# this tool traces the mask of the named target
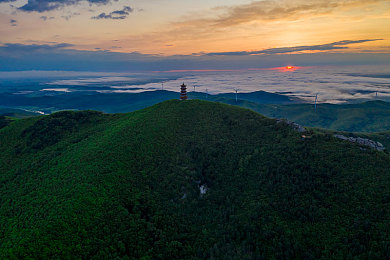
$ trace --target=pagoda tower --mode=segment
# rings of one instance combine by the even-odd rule
[[[183,100],[187,100],[188,96],[187,98],[187,86],[183,83],[181,86],[180,99]]]

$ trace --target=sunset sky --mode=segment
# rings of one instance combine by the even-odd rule
[[[177,55],[194,57],[205,56],[218,59],[222,57],[253,56],[257,58],[270,59],[267,55],[279,55],[323,53],[358,53],[366,58],[373,53],[373,58],[382,56],[374,54],[390,53],[390,0],[266,0],[262,1],[234,0],[138,0],[130,1],[90,0],[86,1],[74,0],[0,0],[0,57],[14,58],[21,57],[23,52],[55,53],[67,53],[71,50],[88,55],[107,53],[114,57],[112,52],[131,53],[131,60],[136,54],[138,59],[156,57],[177,57]],[[0,70],[6,70],[10,68],[0,62]]]

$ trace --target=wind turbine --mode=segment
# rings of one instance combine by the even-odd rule
[[[317,109],[317,108],[318,94],[318,92],[315,97],[315,109]]]
[[[193,88],[194,88],[194,92],[196,92],[196,87],[198,86],[194,85]]]
[[[240,89],[234,89],[236,94],[235,98],[236,96],[236,104],[238,101],[238,90]]]

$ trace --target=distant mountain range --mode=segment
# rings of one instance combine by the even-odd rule
[[[301,100],[284,95],[259,91],[250,93],[238,93],[238,102],[234,93],[226,94],[212,95],[200,92],[189,92],[189,98],[220,102],[249,108],[269,117],[276,118],[285,118],[305,126],[324,128],[333,130],[355,132],[377,132],[390,130],[390,103],[379,100],[356,104],[319,104],[316,110],[313,104],[309,104]],[[118,113],[129,112],[145,108],[163,101],[174,99],[178,99],[179,93],[168,91],[152,91],[137,93],[114,93],[80,92],[63,93],[51,92],[39,95],[35,94],[26,95],[5,93],[0,93],[0,104],[4,107],[11,107],[10,111],[0,109],[0,115],[6,115],[14,117],[21,117],[34,115],[29,111],[41,111],[48,113],[64,110],[95,110],[110,113]],[[25,113],[20,109],[16,114],[15,108],[29,110]]]
[[[158,90],[160,91],[149,91],[138,93],[110,93],[88,92],[85,91],[65,93],[67,92],[45,92],[45,94],[24,94],[0,93],[0,105],[7,107],[23,107],[32,108],[50,113],[58,110],[71,109],[84,110],[88,109],[101,111],[109,113],[129,112],[144,108],[160,102],[178,98],[178,92]],[[283,95],[261,91],[257,92],[240,94],[240,99],[263,104],[283,104],[297,102],[297,101],[288,97]],[[230,94],[210,95],[205,93],[195,92],[189,92],[189,98],[216,100],[227,100],[235,99],[234,94]]]

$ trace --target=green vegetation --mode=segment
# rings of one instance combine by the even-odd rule
[[[25,118],[39,115],[38,113],[27,111],[19,109],[11,108],[0,108],[0,116],[4,116],[14,118]]]
[[[28,258],[51,259],[65,258],[130,259],[233,259],[303,258],[307,259],[354,258],[390,258],[390,155],[386,152],[378,152],[336,139],[326,133],[312,131],[306,134],[312,138],[304,139],[288,125],[262,116],[252,111],[228,105],[196,100],[182,101],[172,100],[133,113],[109,115],[91,111],[77,112],[66,112],[14,121],[0,131],[0,258]],[[207,187],[207,193],[200,194],[200,186]]]
[[[324,128],[333,130],[353,132],[371,132],[388,131],[390,128],[390,103],[381,101],[373,101],[357,104],[345,104],[341,105],[331,104],[319,104],[316,110],[312,104],[300,104],[278,105],[257,104],[252,102],[240,101],[238,105],[246,107],[272,118],[286,118],[290,120],[306,126]]]
[[[387,132],[369,133],[359,133],[358,136],[365,138],[371,139],[381,143],[389,150],[390,150],[390,133],[389,131]]]
[[[305,103],[301,100],[283,95],[261,91],[249,93],[238,93],[238,103],[235,98],[235,93],[229,93],[214,95],[209,95],[205,93],[189,91],[188,95],[190,99],[198,99],[217,102],[245,107],[272,118],[285,118],[305,126],[352,132],[381,132],[390,130],[390,103],[379,100],[356,104],[319,104],[316,111],[314,105]],[[138,93],[113,93],[75,92],[43,96],[0,93],[0,102],[3,106],[16,107],[42,111],[46,113],[71,109],[80,110],[95,110],[107,113],[121,113],[134,111],[145,108],[164,101],[180,97],[177,92],[157,90]],[[25,111],[8,109],[8,114],[0,108],[0,115],[20,118],[35,115]]]
[[[26,118],[35,116],[39,115],[39,114],[22,110],[18,109],[8,108],[0,108],[0,129],[10,124],[13,120],[22,118]]]
[[[4,116],[0,116],[0,129],[8,125],[11,121],[11,119],[8,119],[10,118]]]

